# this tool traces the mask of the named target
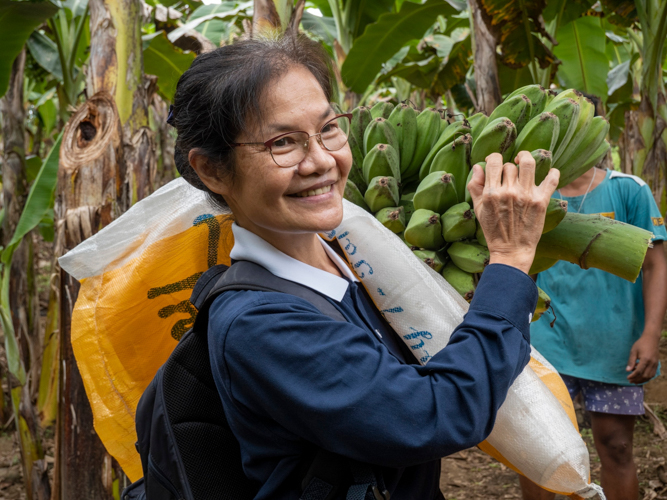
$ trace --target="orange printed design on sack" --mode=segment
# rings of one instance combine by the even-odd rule
[[[660,226],[665,225],[664,218],[662,217],[652,217],[652,221],[654,226]]]
[[[599,213],[599,215],[615,220],[615,212],[601,212],[603,213]]]

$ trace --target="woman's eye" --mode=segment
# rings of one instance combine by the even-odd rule
[[[273,142],[273,147],[280,148],[284,148],[293,146],[297,142],[295,138],[291,136],[285,136],[280,138]]]
[[[327,134],[336,133],[338,128],[337,124],[335,123],[329,123],[324,126],[321,131],[322,134]]]

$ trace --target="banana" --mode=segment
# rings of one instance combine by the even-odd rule
[[[471,168],[466,180],[465,190],[464,201],[468,203],[472,206],[472,199],[469,191],[467,187],[471,180],[473,175],[473,169]],[[475,163],[479,165],[485,170],[486,166],[486,162],[483,161]]]
[[[398,205],[399,197],[398,184],[395,178],[386,176],[379,176],[370,180],[369,185],[365,193],[364,198],[371,211],[375,213],[383,208],[390,207],[394,207]]]
[[[569,143],[577,127],[580,110],[579,102],[571,98],[566,98],[558,100],[554,99],[545,110],[552,113],[558,117],[559,121],[559,133],[557,141],[552,151],[553,161],[557,160]]]
[[[515,144],[513,153],[510,157],[514,158],[521,150],[530,151],[538,149],[544,149],[553,152],[554,147],[558,138],[559,128],[558,117],[552,113],[548,112],[544,112],[535,117],[527,124],[519,135]]]
[[[352,155],[353,161],[348,177],[352,181],[362,190],[367,189],[367,182],[363,175],[362,168],[364,160],[364,156],[354,136],[350,135],[348,141]]]
[[[566,214],[568,202],[560,199],[552,198],[549,203],[545,217],[545,221],[542,234],[546,233],[554,229],[562,221]]]
[[[465,193],[465,181],[470,170],[470,161],[471,145],[472,139],[470,134],[458,137],[453,141],[441,149],[432,162],[430,173],[437,172],[447,172],[454,176],[456,191],[459,196],[459,201],[463,201]]]
[[[438,111],[433,108],[425,108],[417,117],[417,137],[415,150],[409,166],[405,174],[405,178],[409,178],[418,174],[420,168],[424,160],[439,136],[441,119]]]
[[[553,96],[547,106],[547,107],[560,101],[561,100],[572,99],[578,102],[583,95],[583,94],[575,89],[567,89]]]
[[[542,112],[545,108],[548,91],[541,86],[542,85],[533,84],[518,89],[511,93],[506,99],[506,100],[522,94],[530,99],[532,107],[531,112],[531,119]]]
[[[365,155],[377,144],[387,144],[392,146],[400,156],[399,145],[394,127],[382,117],[379,117],[372,120],[364,132],[363,145],[363,151]]]
[[[477,243],[466,241],[459,241],[453,243],[447,250],[452,262],[464,271],[471,273],[479,273],[483,272],[485,266],[488,265],[490,256],[487,248]]]
[[[438,252],[430,250],[413,250],[413,253],[421,260],[434,270],[439,273],[441,272],[445,264]]]
[[[453,242],[465,239],[470,239],[474,237],[476,229],[476,219],[470,206],[466,201],[452,206],[441,216],[442,233],[443,237],[446,242]]]
[[[444,246],[444,239],[442,239],[440,218],[438,214],[432,211],[424,209],[417,209],[413,214],[407,227],[404,232],[405,239],[409,244],[419,248],[423,248],[433,250],[437,250]]]
[[[531,275],[537,274],[544,271],[548,269],[557,263],[559,259],[553,259],[546,257],[541,257],[536,255],[530,269],[528,274]]]
[[[434,172],[423,179],[414,195],[413,202],[415,210],[425,209],[439,213],[443,213],[450,207],[458,202],[458,198],[455,185],[455,180],[453,175],[445,172]]]
[[[390,115],[394,108],[393,104],[389,102],[377,102],[370,110],[373,119],[380,117],[387,119]]]
[[[482,112],[479,112],[467,119],[469,123],[471,129],[470,133],[472,136],[474,142],[489,121],[489,117]]]
[[[488,245],[479,221],[477,220],[476,226],[475,237],[475,238],[479,244],[483,246],[488,248]]]
[[[391,231],[397,234],[405,230],[405,221],[404,208],[400,206],[398,207],[387,207],[380,210],[374,216],[386,227]]]
[[[580,105],[580,111],[576,129],[571,139],[559,157],[558,161],[554,162],[554,167],[560,170],[560,167],[568,162],[578,147],[587,135],[588,130],[595,115],[595,107],[591,101],[582,95],[580,100],[578,101]]]
[[[611,148],[610,144],[605,139],[603,141],[585,163],[584,163],[576,170],[568,169],[563,182],[571,182],[588,170],[598,165]]]
[[[399,146],[400,156],[400,169],[402,174],[407,171],[415,151],[417,136],[417,115],[414,109],[410,106],[406,104],[400,104],[394,108],[387,121],[393,125],[396,133]]]
[[[532,317],[531,322],[534,322],[540,319],[541,315],[548,310],[551,306],[551,300],[544,290],[538,287],[538,299],[536,307]]]
[[[369,108],[365,106],[360,106],[352,110],[352,119],[351,123],[350,136],[355,138],[357,143],[361,148],[363,144],[364,133],[367,127],[372,120],[373,119]]]
[[[506,118],[501,117],[489,122],[480,134],[478,139],[473,143],[471,154],[471,164],[479,163],[481,161],[485,161],[488,156],[493,153],[501,153],[505,162],[510,161],[517,137],[516,127],[512,121]]]
[[[523,94],[519,94],[507,99],[497,107],[495,109],[488,118],[488,122],[491,122],[499,118],[506,118],[515,124],[517,134],[518,135],[531,118],[532,106],[530,99]]]
[[[552,101],[558,94],[558,92],[557,91],[553,89],[549,89],[547,92],[545,102],[545,107],[549,105]]]
[[[399,205],[404,208],[405,223],[408,224],[415,210],[413,200],[415,192],[411,193],[403,193],[400,198]]]
[[[558,186],[559,188],[568,184],[581,175],[587,170],[596,165],[606,152],[601,150],[609,147],[604,146],[606,136],[609,129],[609,124],[605,118],[598,116],[593,119],[588,129],[584,138],[566,163],[559,163],[559,168],[561,175]],[[591,165],[591,161],[596,158],[596,153],[599,154],[598,160]]]
[[[398,153],[392,146],[385,144],[376,144],[369,152],[363,160],[363,165],[362,170],[364,179],[366,184],[373,178],[379,176],[389,176],[393,177],[400,183],[401,179]]]
[[[442,132],[436,142],[428,153],[420,167],[419,174],[419,178],[422,179],[429,174],[431,165],[435,157],[444,146],[448,144],[456,138],[463,135],[470,133],[470,128],[467,121],[458,121],[447,126]]]
[[[370,209],[367,204],[363,196],[356,185],[352,181],[348,179],[344,191],[344,198],[349,201],[364,209],[365,210],[370,212]]]
[[[542,149],[538,149],[531,152],[531,154],[535,161],[535,184],[538,185],[542,182],[547,175],[552,165],[552,156],[550,151]]]
[[[476,286],[474,276],[470,273],[464,271],[459,268],[452,262],[448,262],[444,267],[441,273],[443,277],[466,301],[470,302],[473,298]]]

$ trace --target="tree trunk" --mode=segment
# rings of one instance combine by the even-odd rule
[[[501,96],[496,55],[497,40],[493,33],[489,30],[482,11],[477,4],[478,0],[468,0],[473,17],[474,51],[474,69],[478,110],[488,115],[496,108],[501,101]]]
[[[38,307],[34,284],[34,270],[29,268],[34,264],[32,257],[32,242],[29,235],[14,251],[9,280],[9,307],[14,334],[18,340],[18,356],[28,375],[24,382],[8,374],[8,382],[21,452],[23,475],[27,498],[32,499],[48,498],[50,494],[48,479],[44,473],[43,452],[40,434],[31,397],[30,386],[40,365],[36,361],[39,357],[39,328],[34,308]],[[2,164],[3,196],[5,213],[2,225],[2,243],[5,248],[12,238],[24,207],[28,192],[28,185],[25,168],[25,115],[23,89],[26,53],[24,48],[13,63],[8,90],[0,102],[3,120],[2,129],[4,160]]]
[[[55,209],[57,224],[56,254],[61,255],[114,220],[132,204],[150,194],[155,173],[155,153],[152,134],[148,125],[148,111],[143,71],[140,2],[136,0],[89,0],[91,41],[87,85],[88,100],[73,114],[65,128],[61,149],[59,178]],[[58,437],[59,477],[54,483],[60,487],[54,498],[65,500],[73,498],[99,500],[112,498],[113,464],[95,431],[93,416],[74,357],[71,342],[71,316],[79,288],[75,280],[62,272],[60,284],[61,377],[58,422]]]

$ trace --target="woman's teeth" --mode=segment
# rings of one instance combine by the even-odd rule
[[[314,190],[303,191],[295,194],[294,196],[299,197],[305,197],[314,196],[327,193],[331,190],[332,186],[333,185],[330,185]]]

